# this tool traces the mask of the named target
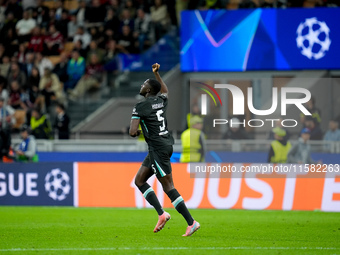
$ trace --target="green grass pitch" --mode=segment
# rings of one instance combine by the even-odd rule
[[[236,210],[191,210],[194,217],[201,225],[201,229],[191,237],[182,237],[186,228],[185,220],[173,209],[166,210],[173,216],[163,230],[155,234],[153,230],[157,220],[157,215],[153,209],[80,208],[62,207],[8,207],[0,206],[0,254],[164,254],[326,254],[340,254],[340,213],[292,211],[258,211]]]

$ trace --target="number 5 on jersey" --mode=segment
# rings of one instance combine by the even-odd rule
[[[158,134],[161,135],[168,133],[166,132],[162,132],[165,130],[165,126],[164,117],[160,115],[163,113],[163,110],[158,110],[156,113],[156,114],[158,121],[162,122],[162,123],[159,127],[161,132]]]

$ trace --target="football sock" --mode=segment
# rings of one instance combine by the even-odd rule
[[[142,193],[145,199],[154,207],[158,214],[158,215],[162,215],[164,212],[154,191],[148,183],[144,183],[142,186],[138,187],[139,189]]]
[[[191,215],[186,206],[183,199],[180,195],[178,191],[175,189],[171,189],[167,194],[176,210],[184,217],[190,227],[192,225],[194,220]]]

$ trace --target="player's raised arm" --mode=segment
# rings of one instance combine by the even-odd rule
[[[138,118],[139,119],[135,118],[132,118],[130,123],[129,134],[131,137],[135,137],[140,135],[141,131],[141,130],[138,129],[140,123],[140,119]]]
[[[160,67],[161,66],[157,63],[156,63],[152,65],[152,70],[157,80],[161,85],[161,88],[160,93],[163,94],[168,94],[169,92],[168,93],[168,88],[167,86],[162,79],[159,73],[158,72],[158,71]]]

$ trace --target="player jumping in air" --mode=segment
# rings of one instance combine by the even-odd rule
[[[160,204],[154,191],[146,181],[154,174],[162,185],[164,191],[170,199],[173,205],[180,214],[184,217],[188,224],[185,234],[182,236],[190,236],[200,228],[200,224],[193,219],[185,204],[183,199],[174,186],[172,176],[172,170],[170,160],[173,150],[174,139],[168,131],[166,114],[168,103],[168,89],[158,72],[160,65],[156,63],[152,65],[152,70],[157,80],[152,79],[148,79],[141,85],[140,94],[146,98],[143,101],[136,104],[133,110],[129,134],[133,137],[138,136],[142,131],[137,129],[140,123],[144,136],[147,143],[149,152],[142,164],[135,178],[135,183],[145,198],[155,209],[159,215],[159,219],[154,230],[155,233],[163,229],[166,223],[171,217],[169,213],[165,212]]]

